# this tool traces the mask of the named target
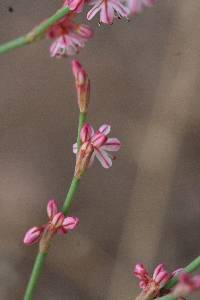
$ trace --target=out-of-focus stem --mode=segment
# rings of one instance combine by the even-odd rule
[[[184,271],[188,273],[194,272],[196,270],[200,267],[200,256],[195,259],[189,264],[184,268]],[[174,287],[178,282],[178,277],[174,276],[176,277],[174,277],[166,284],[165,288],[170,289]],[[170,294],[167,295],[162,297],[156,298],[156,300],[174,300],[177,298],[174,295]]]
[[[43,37],[47,30],[54,24],[61,19],[70,12],[69,8],[65,7],[63,7],[60,9],[53,15],[31,30],[30,32],[23,36],[19,37],[4,44],[0,45],[0,54],[3,54],[10,51],[20,47],[22,47],[38,40]]]
[[[185,272],[189,273],[193,272],[199,268],[200,266],[200,256],[195,259],[189,264],[184,268]],[[176,276],[174,277],[166,284],[165,288],[169,289],[175,286],[178,282],[178,278]]]

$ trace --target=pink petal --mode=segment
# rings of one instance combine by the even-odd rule
[[[115,0],[109,0],[112,1],[112,6],[113,10],[115,10],[118,16],[121,17],[127,17],[129,13],[129,9],[120,2],[121,1]]]
[[[92,9],[88,11],[87,15],[87,19],[90,20],[101,10],[101,5],[102,1],[98,1],[93,7]]]
[[[62,212],[58,212],[53,218],[51,222],[52,225],[57,229],[61,226],[64,220],[64,214]]]
[[[89,123],[85,123],[82,129],[81,130],[80,134],[81,140],[83,143],[87,141],[93,136],[94,132],[93,128],[92,127]]]
[[[50,200],[47,205],[47,214],[50,220],[51,219],[55,216],[54,215],[58,212],[58,209],[57,204],[55,200]]]
[[[200,275],[195,275],[193,278],[193,285],[194,289],[199,289],[200,287]]]
[[[107,137],[107,136],[97,131],[93,136],[91,139],[91,142],[94,147],[99,147],[103,145],[104,145],[105,141],[106,143]]]
[[[120,141],[116,138],[108,138],[104,145],[102,147],[103,150],[110,151],[118,151],[120,149],[121,145]]]
[[[106,151],[105,151],[100,148],[96,148],[94,149],[97,159],[99,160],[103,167],[107,169],[111,167],[112,165],[112,160],[109,156]]]
[[[85,1],[83,0],[68,0],[64,2],[64,6],[68,6],[69,7],[71,11],[73,11],[77,13],[79,13],[83,10],[84,4]]]
[[[72,60],[72,64],[71,62],[72,66],[72,70],[73,74],[77,80],[78,73],[82,71],[82,66],[78,60]]]
[[[148,273],[143,264],[136,264],[136,266],[135,266],[133,274],[138,278],[141,280],[142,280],[149,275],[148,274]]]
[[[93,31],[89,26],[82,24],[78,27],[77,31],[81,36],[87,39],[91,38],[93,35]]]
[[[66,217],[64,220],[62,225],[63,231],[64,233],[64,231],[67,232],[67,231],[75,229],[75,228],[78,224],[79,223],[79,219],[76,217]]]
[[[99,132],[105,135],[108,135],[110,133],[111,127],[110,125],[104,124],[101,126],[100,127],[98,130]]]
[[[153,279],[155,282],[159,284],[160,288],[164,286],[172,276],[167,272],[164,265],[163,264],[159,264],[155,269],[153,275]]]
[[[32,227],[34,228],[29,229],[26,233],[24,237],[24,238],[23,242],[27,245],[31,245],[39,241],[40,238],[43,231],[43,228],[36,227]]]
[[[155,277],[158,276],[159,273],[165,270],[164,265],[163,264],[159,264],[155,269],[153,275],[153,279],[157,278]]]
[[[103,23],[107,24],[111,24],[113,23],[114,13],[114,9],[113,9],[111,4],[110,4],[109,0],[108,1],[104,1],[104,6],[103,4],[100,12],[100,21]]]

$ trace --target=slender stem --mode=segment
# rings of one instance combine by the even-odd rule
[[[189,264],[184,268],[185,272],[189,273],[193,272],[199,268],[200,266],[200,256],[199,256],[195,259]],[[170,289],[175,286],[178,282],[178,278],[177,277],[173,277],[166,285],[165,288]]]
[[[71,183],[69,190],[67,194],[67,196],[63,205],[62,210],[65,215],[67,214],[71,206],[73,199],[75,193],[79,186],[80,180],[81,179],[74,176]],[[77,139],[77,147],[79,151],[81,145],[80,132],[86,120],[87,114],[85,113],[81,113],[80,111],[79,118],[78,130]]]
[[[29,44],[43,37],[43,36],[49,28],[51,26],[54,24],[70,12],[69,8],[65,7],[63,7],[60,9],[53,15],[31,30],[30,32],[23,36],[17,38],[4,44],[0,45],[0,54],[2,54],[10,51],[15,49]]]
[[[67,196],[63,205],[62,210],[65,215],[68,213],[72,203],[73,199],[74,196],[79,186],[80,180],[80,179],[74,176],[71,183],[69,190],[67,194]]]
[[[24,298],[24,300],[32,300],[33,294],[38,283],[39,279],[40,276],[44,266],[45,259],[48,253],[49,252],[38,252],[30,278],[27,286]],[[62,210],[65,215],[68,213],[72,203],[75,194],[79,186],[80,180],[80,179],[74,176],[73,178],[69,189],[65,200],[63,206]],[[80,135],[81,128],[82,128],[85,122],[87,116],[86,113],[80,113],[79,117],[78,132],[77,141],[78,149],[79,149],[81,144]]]
[[[44,266],[46,255],[47,257],[47,253],[38,253],[38,255],[36,257],[32,272],[30,278],[27,288],[25,293],[24,300],[31,300],[33,296],[33,294],[39,280],[40,275]]]

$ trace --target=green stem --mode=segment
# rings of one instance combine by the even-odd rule
[[[193,272],[199,268],[200,266],[200,256],[195,259],[189,264],[184,268],[185,272],[189,273]],[[165,288],[170,289],[175,286],[178,282],[178,278],[177,277],[173,277],[166,285]]]
[[[77,145],[79,151],[81,145],[80,132],[86,120],[87,114],[88,113],[81,113],[80,111],[79,118],[78,130],[77,139]]]
[[[67,194],[67,196],[63,205],[62,210],[65,215],[68,213],[70,208],[75,194],[79,186],[80,180],[80,179],[74,176],[71,183],[69,190]]]
[[[15,49],[29,44],[41,38],[46,32],[49,28],[51,26],[61,19],[67,14],[70,12],[69,8],[65,7],[60,8],[56,13],[40,24],[34,28],[28,33],[25,35],[8,42],[4,44],[0,45],[0,54],[2,54],[10,51]]]
[[[38,283],[39,279],[40,276],[44,266],[45,259],[48,253],[47,252],[43,253],[39,252],[37,255],[34,265],[27,287],[24,298],[24,300],[32,300],[33,294],[36,287]],[[69,189],[65,200],[63,206],[62,210],[65,215],[68,213],[72,203],[75,194],[79,186],[80,180],[80,179],[74,176],[73,178]],[[87,116],[86,113],[80,113],[79,117],[78,132],[77,141],[78,149],[79,149],[81,144],[80,135],[81,128],[82,128],[85,122]]]
[[[37,285],[38,284],[41,273],[44,266],[45,259],[48,253],[46,252],[44,253],[38,252],[30,278],[27,286],[24,298],[24,300],[32,300],[33,294]],[[65,215],[68,213],[72,203],[75,194],[79,186],[80,180],[80,179],[74,176],[73,178],[65,200],[63,205],[62,210]],[[78,149],[79,149],[81,144],[80,135],[81,128],[82,128],[85,122],[87,116],[86,113],[81,113],[79,114],[78,133],[77,141]]]
[[[25,293],[24,300],[31,300],[33,296],[33,294],[39,280],[40,275],[44,266],[46,255],[47,257],[47,253],[38,253],[37,257],[36,257],[32,272],[30,278],[27,288]]]
[[[75,193],[79,186],[80,182],[80,178],[78,178],[74,176],[71,183],[67,196],[63,205],[62,210],[65,215],[67,214],[71,206],[73,199]],[[81,145],[80,132],[86,120],[87,114],[85,113],[81,113],[80,111],[79,118],[78,130],[77,137],[77,147],[79,151]]]
[[[184,268],[185,272],[189,273],[193,272],[199,268],[200,266],[200,256],[195,259],[189,264]],[[170,289],[174,287],[178,282],[178,277],[174,277],[166,284],[165,288]],[[161,297],[155,299],[157,300],[174,300],[177,298],[175,297],[174,296],[169,294],[170,295],[168,295]]]

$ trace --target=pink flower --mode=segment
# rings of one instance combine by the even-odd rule
[[[179,281],[177,285],[175,287],[172,292],[172,295],[180,299],[185,299],[182,297],[184,297],[200,288],[200,275],[192,276],[183,270],[178,273]]]
[[[84,155],[85,151],[90,154],[88,156],[89,158],[81,171],[81,176],[87,167],[90,167],[93,162],[95,157],[95,155],[105,169],[110,168],[112,165],[112,160],[116,157],[114,157],[106,152],[113,151],[117,151],[119,150],[121,145],[120,141],[116,138],[108,138],[107,136],[109,133],[111,128],[110,126],[105,124],[100,127],[96,133],[93,128],[90,124],[86,123],[81,130],[80,136],[82,143],[77,160],[76,169],[80,170],[79,165],[84,158]],[[73,151],[76,155],[77,153],[77,144],[73,144]]]
[[[83,68],[79,61],[75,60],[73,60],[72,63],[72,70],[75,78],[77,93],[78,101],[80,112],[84,113],[87,112],[89,103],[90,89],[90,81],[86,72]]]
[[[64,2],[64,6],[69,7],[70,10],[74,12],[78,13],[82,12],[85,2],[85,0],[67,0]]]
[[[24,240],[23,240],[25,244],[30,245],[31,245],[38,242],[42,236],[43,232],[46,230],[54,234],[57,232],[65,234],[70,230],[72,230],[78,225],[79,221],[80,220],[76,217],[65,217],[63,213],[62,212],[58,212],[58,208],[57,204],[55,200],[50,200],[47,205],[47,214],[49,218],[49,219],[48,223],[40,227],[34,227],[28,230],[25,235]]]
[[[143,264],[137,264],[135,267],[133,275],[134,274],[139,280],[139,284],[140,288],[146,291],[150,288],[151,288],[152,285],[156,287],[156,293],[158,293],[166,284],[170,279],[172,276],[166,270],[163,264],[159,264],[155,269],[153,273],[153,276],[151,277],[145,268]]]
[[[119,0],[91,0],[89,3],[89,5],[93,5],[92,9],[87,13],[87,19],[90,20],[99,12],[100,12],[100,23],[112,24],[113,23],[113,19],[117,17],[118,18],[125,17],[127,18],[129,11],[127,7]]]
[[[81,24],[76,24],[73,20],[75,16],[75,14],[74,13],[70,13],[56,24],[52,26],[48,32],[48,36],[52,39],[54,40],[50,48],[50,53],[51,57],[59,57],[57,58],[73,55],[79,52],[80,48],[82,48],[85,46],[85,42],[92,37],[93,33],[93,32],[87,25]]]
[[[127,5],[129,9],[131,15],[134,15],[140,13],[142,10],[144,6],[149,7],[153,6],[156,2],[156,0],[127,0]]]

